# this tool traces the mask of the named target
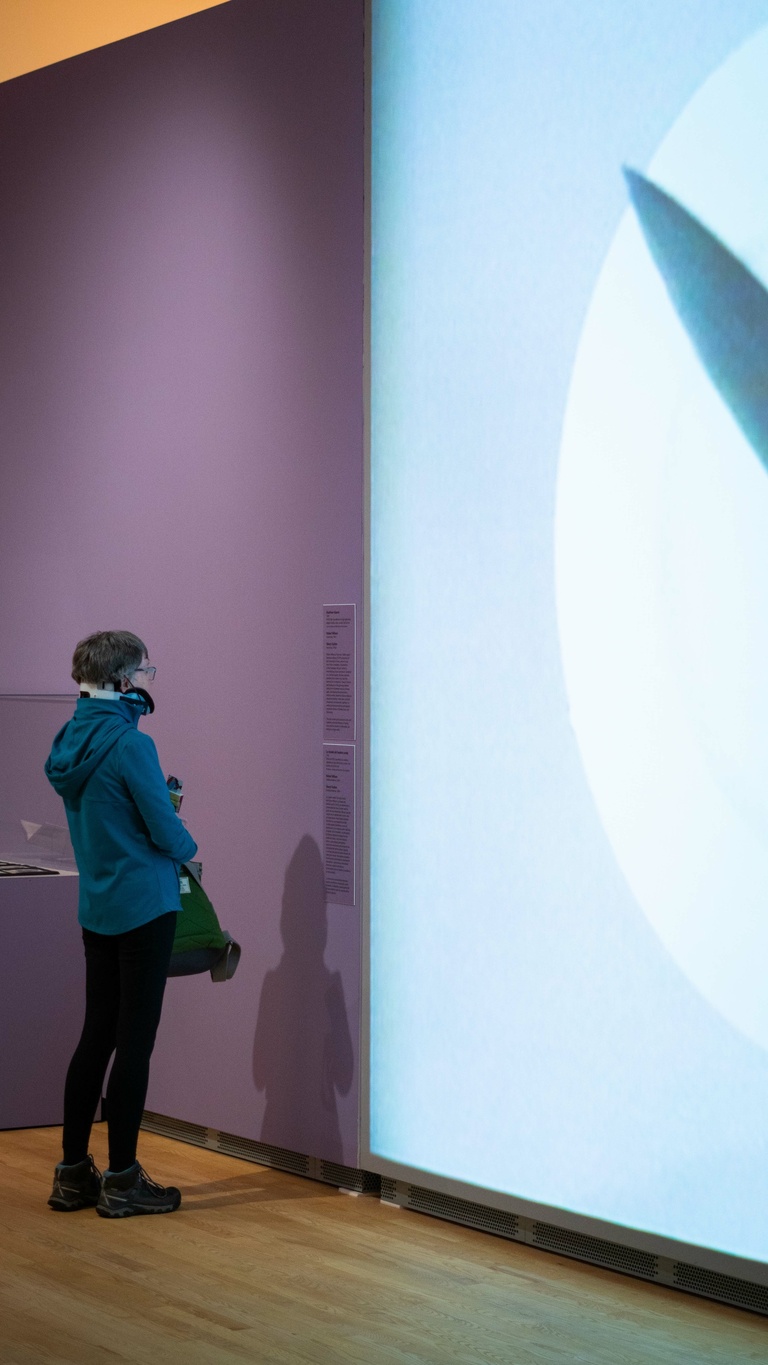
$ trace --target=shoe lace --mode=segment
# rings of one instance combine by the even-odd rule
[[[150,1193],[160,1197],[166,1194],[166,1188],[150,1178],[142,1166],[139,1166],[139,1179]]]

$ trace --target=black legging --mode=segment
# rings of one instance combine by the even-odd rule
[[[67,1073],[64,1102],[63,1160],[67,1164],[77,1164],[87,1156],[90,1134],[110,1057],[115,1053],[106,1095],[110,1170],[123,1171],[136,1162],[136,1147],[148,1084],[150,1059],[160,1018],[177,915],[170,911],[131,931],[111,936],[83,929],[86,963],[86,1011],[82,1034]]]

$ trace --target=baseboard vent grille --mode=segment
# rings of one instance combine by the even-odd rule
[[[532,1244],[560,1254],[586,1260],[650,1279],[658,1277],[658,1258],[653,1254],[538,1221],[532,1223]]]
[[[515,1214],[451,1196],[446,1195],[416,1186],[408,1185],[407,1207],[452,1221],[507,1237],[516,1238],[519,1230],[519,1219]]]
[[[237,1157],[260,1164],[275,1167],[296,1174],[306,1176],[310,1175],[311,1159],[306,1155],[276,1146],[222,1132],[217,1132],[216,1150],[223,1154]]]
[[[275,1145],[194,1124],[144,1110],[142,1128],[172,1139],[184,1141],[242,1159],[334,1185],[339,1188],[363,1194],[380,1194],[380,1177],[376,1174],[335,1162],[314,1157]]]
[[[373,1173],[326,1160],[320,1159],[317,1178],[343,1189],[366,1194],[380,1194],[381,1180],[379,1176]]]
[[[209,1130],[205,1127],[184,1121],[150,1112],[144,1111],[141,1125],[143,1129],[177,1140],[200,1146],[208,1146],[213,1145],[209,1140]]]
[[[728,1275],[708,1270],[678,1261],[673,1265],[673,1278],[675,1285],[689,1291],[763,1313],[768,1313],[768,1288]]]

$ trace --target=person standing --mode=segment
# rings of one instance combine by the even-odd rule
[[[128,631],[100,631],[79,642],[73,656],[72,677],[81,686],[74,717],[57,733],[44,771],[63,800],[80,878],[79,915],[86,960],[86,998],[83,1031],[67,1072],[64,1101],[63,1158],[56,1166],[49,1206],[60,1212],[95,1206],[104,1218],[175,1211],[182,1200],[179,1190],[152,1182],[137,1160],[137,1141],[148,1085],[150,1061],[160,1017],[180,901],[179,865],[194,857],[198,847],[173,809],[153,740],[138,729],[139,718],[155,709],[144,683],[154,681],[156,670],[141,639]],[[115,1054],[106,1093],[110,1167],[101,1175],[87,1149],[110,1058]]]

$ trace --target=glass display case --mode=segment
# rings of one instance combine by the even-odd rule
[[[63,804],[45,776],[44,767],[54,736],[73,714],[77,696],[43,695],[2,695],[0,699],[0,750],[3,778],[0,784],[0,878],[20,877],[73,876],[77,872]]]

